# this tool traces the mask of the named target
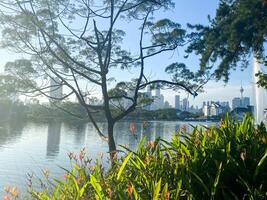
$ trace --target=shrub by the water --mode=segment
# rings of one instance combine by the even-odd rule
[[[74,168],[70,171],[65,170],[66,173],[63,180],[54,180],[40,192],[30,188],[31,196],[36,199],[46,200],[47,199],[99,199],[103,200],[112,199],[117,200],[138,199],[143,200],[194,199],[198,200],[205,199],[240,199],[259,200],[267,199],[267,133],[266,128],[263,124],[255,126],[252,118],[246,116],[242,122],[236,122],[232,121],[226,117],[221,123],[219,127],[195,127],[191,133],[188,133],[183,130],[175,134],[170,142],[159,139],[147,142],[143,139],[135,153],[124,147],[126,155],[116,161],[110,170],[103,170],[100,163],[93,166],[90,163],[85,157],[84,151],[77,155],[69,154],[70,158],[76,161]]]

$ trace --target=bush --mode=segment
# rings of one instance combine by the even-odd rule
[[[83,150],[79,155],[75,156],[71,154],[70,158],[76,160],[76,164],[71,172],[66,170],[65,181],[56,180],[56,185],[50,185],[50,189],[47,188],[41,192],[37,192],[31,187],[30,192],[33,197],[37,199],[77,199],[135,199],[154,200],[159,199],[163,200],[174,199],[253,199],[257,200],[266,199],[267,195],[267,134],[266,127],[262,124],[256,127],[251,117],[246,116],[242,122],[236,122],[232,121],[227,117],[221,122],[219,127],[195,127],[192,133],[188,134],[183,130],[176,134],[170,142],[159,139],[147,142],[143,139],[140,143],[138,149],[134,152],[124,147],[126,155],[116,161],[109,171],[105,172],[100,163],[92,167],[89,161],[84,158],[85,154]]]

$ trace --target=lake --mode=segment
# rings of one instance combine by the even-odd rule
[[[0,124],[0,196],[4,196],[4,187],[9,186],[16,186],[20,193],[25,192],[27,185],[27,173],[34,174],[39,177],[42,177],[42,170],[48,170],[52,176],[63,177],[64,171],[59,167],[70,168],[71,164],[67,153],[74,152],[78,153],[84,146],[88,157],[94,160],[101,157],[102,152],[106,158],[103,158],[104,165],[107,165],[107,159],[108,146],[106,142],[101,139],[91,123],[63,123],[55,121],[47,123],[35,123],[29,122],[25,123],[15,122]],[[196,125],[200,122],[181,122],[159,121],[147,122],[146,128],[141,122],[135,122],[137,137],[131,134],[129,127],[132,122],[120,122],[116,124],[114,134],[117,145],[124,145],[131,149],[135,149],[141,138],[145,137],[149,140],[153,140],[158,137],[160,137],[166,140],[170,140],[173,134],[182,127],[190,128],[189,124]],[[100,127],[103,131],[107,130],[107,123],[101,123]],[[208,126],[212,123],[203,123]]]

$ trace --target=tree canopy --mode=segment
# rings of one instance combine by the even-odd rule
[[[244,68],[248,66],[248,62],[253,55],[258,59],[258,61],[267,66],[267,59],[264,44],[266,42],[267,30],[267,0],[220,0],[216,15],[214,19],[209,19],[210,22],[208,26],[198,25],[188,25],[196,31],[191,34],[193,40],[186,51],[189,53],[195,52],[197,54],[201,55],[200,63],[202,72],[208,69],[214,69],[215,76],[217,80],[222,79],[227,82],[229,80],[230,70],[239,67]],[[267,74],[259,74],[260,78],[259,84],[267,88]]]
[[[171,9],[175,4],[170,0],[105,0],[101,1],[81,0],[30,0],[26,1],[18,0],[2,0],[0,4],[0,19],[2,31],[2,37],[1,44],[2,48],[8,48],[14,52],[23,54],[24,58],[6,64],[5,71],[17,84],[16,91],[34,96],[43,95],[58,101],[63,100],[74,94],[80,103],[87,110],[87,115],[96,127],[100,135],[105,136],[99,129],[94,118],[94,113],[97,112],[96,107],[87,102],[86,98],[93,98],[92,88],[100,93],[103,98],[103,108],[108,124],[108,139],[111,151],[116,150],[113,135],[113,125],[134,110],[140,102],[140,92],[148,86],[153,86],[177,88],[185,90],[193,95],[200,89],[198,74],[189,72],[186,66],[180,63],[172,63],[165,71],[171,75],[170,80],[153,79],[146,74],[146,61],[150,58],[176,49],[187,44],[187,36],[186,32],[179,23],[174,22],[167,18],[159,19],[154,18],[156,12]],[[140,38],[134,42],[137,47],[137,53],[130,52],[122,45],[127,33],[120,27],[121,23],[137,24],[136,34]],[[112,77],[111,73],[115,68],[125,72],[133,68],[137,71],[135,78],[126,82],[119,81],[120,77]],[[58,97],[52,96],[49,92],[51,87],[56,88],[64,87],[65,95]],[[120,103],[127,100],[127,104]]]

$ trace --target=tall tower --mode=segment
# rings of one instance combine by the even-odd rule
[[[241,99],[242,101],[243,97],[244,90],[242,86],[242,82],[241,85],[240,91],[241,95]]]
[[[180,109],[180,95],[175,95],[175,109]]]
[[[147,91],[146,93],[149,99],[150,98],[152,97],[151,89],[150,84],[148,87],[147,85]]]
[[[51,104],[51,102],[53,102],[58,101],[55,99],[59,99],[63,97],[63,87],[61,83],[61,80],[59,78],[55,77],[50,79],[50,96],[51,98],[49,99]]]

